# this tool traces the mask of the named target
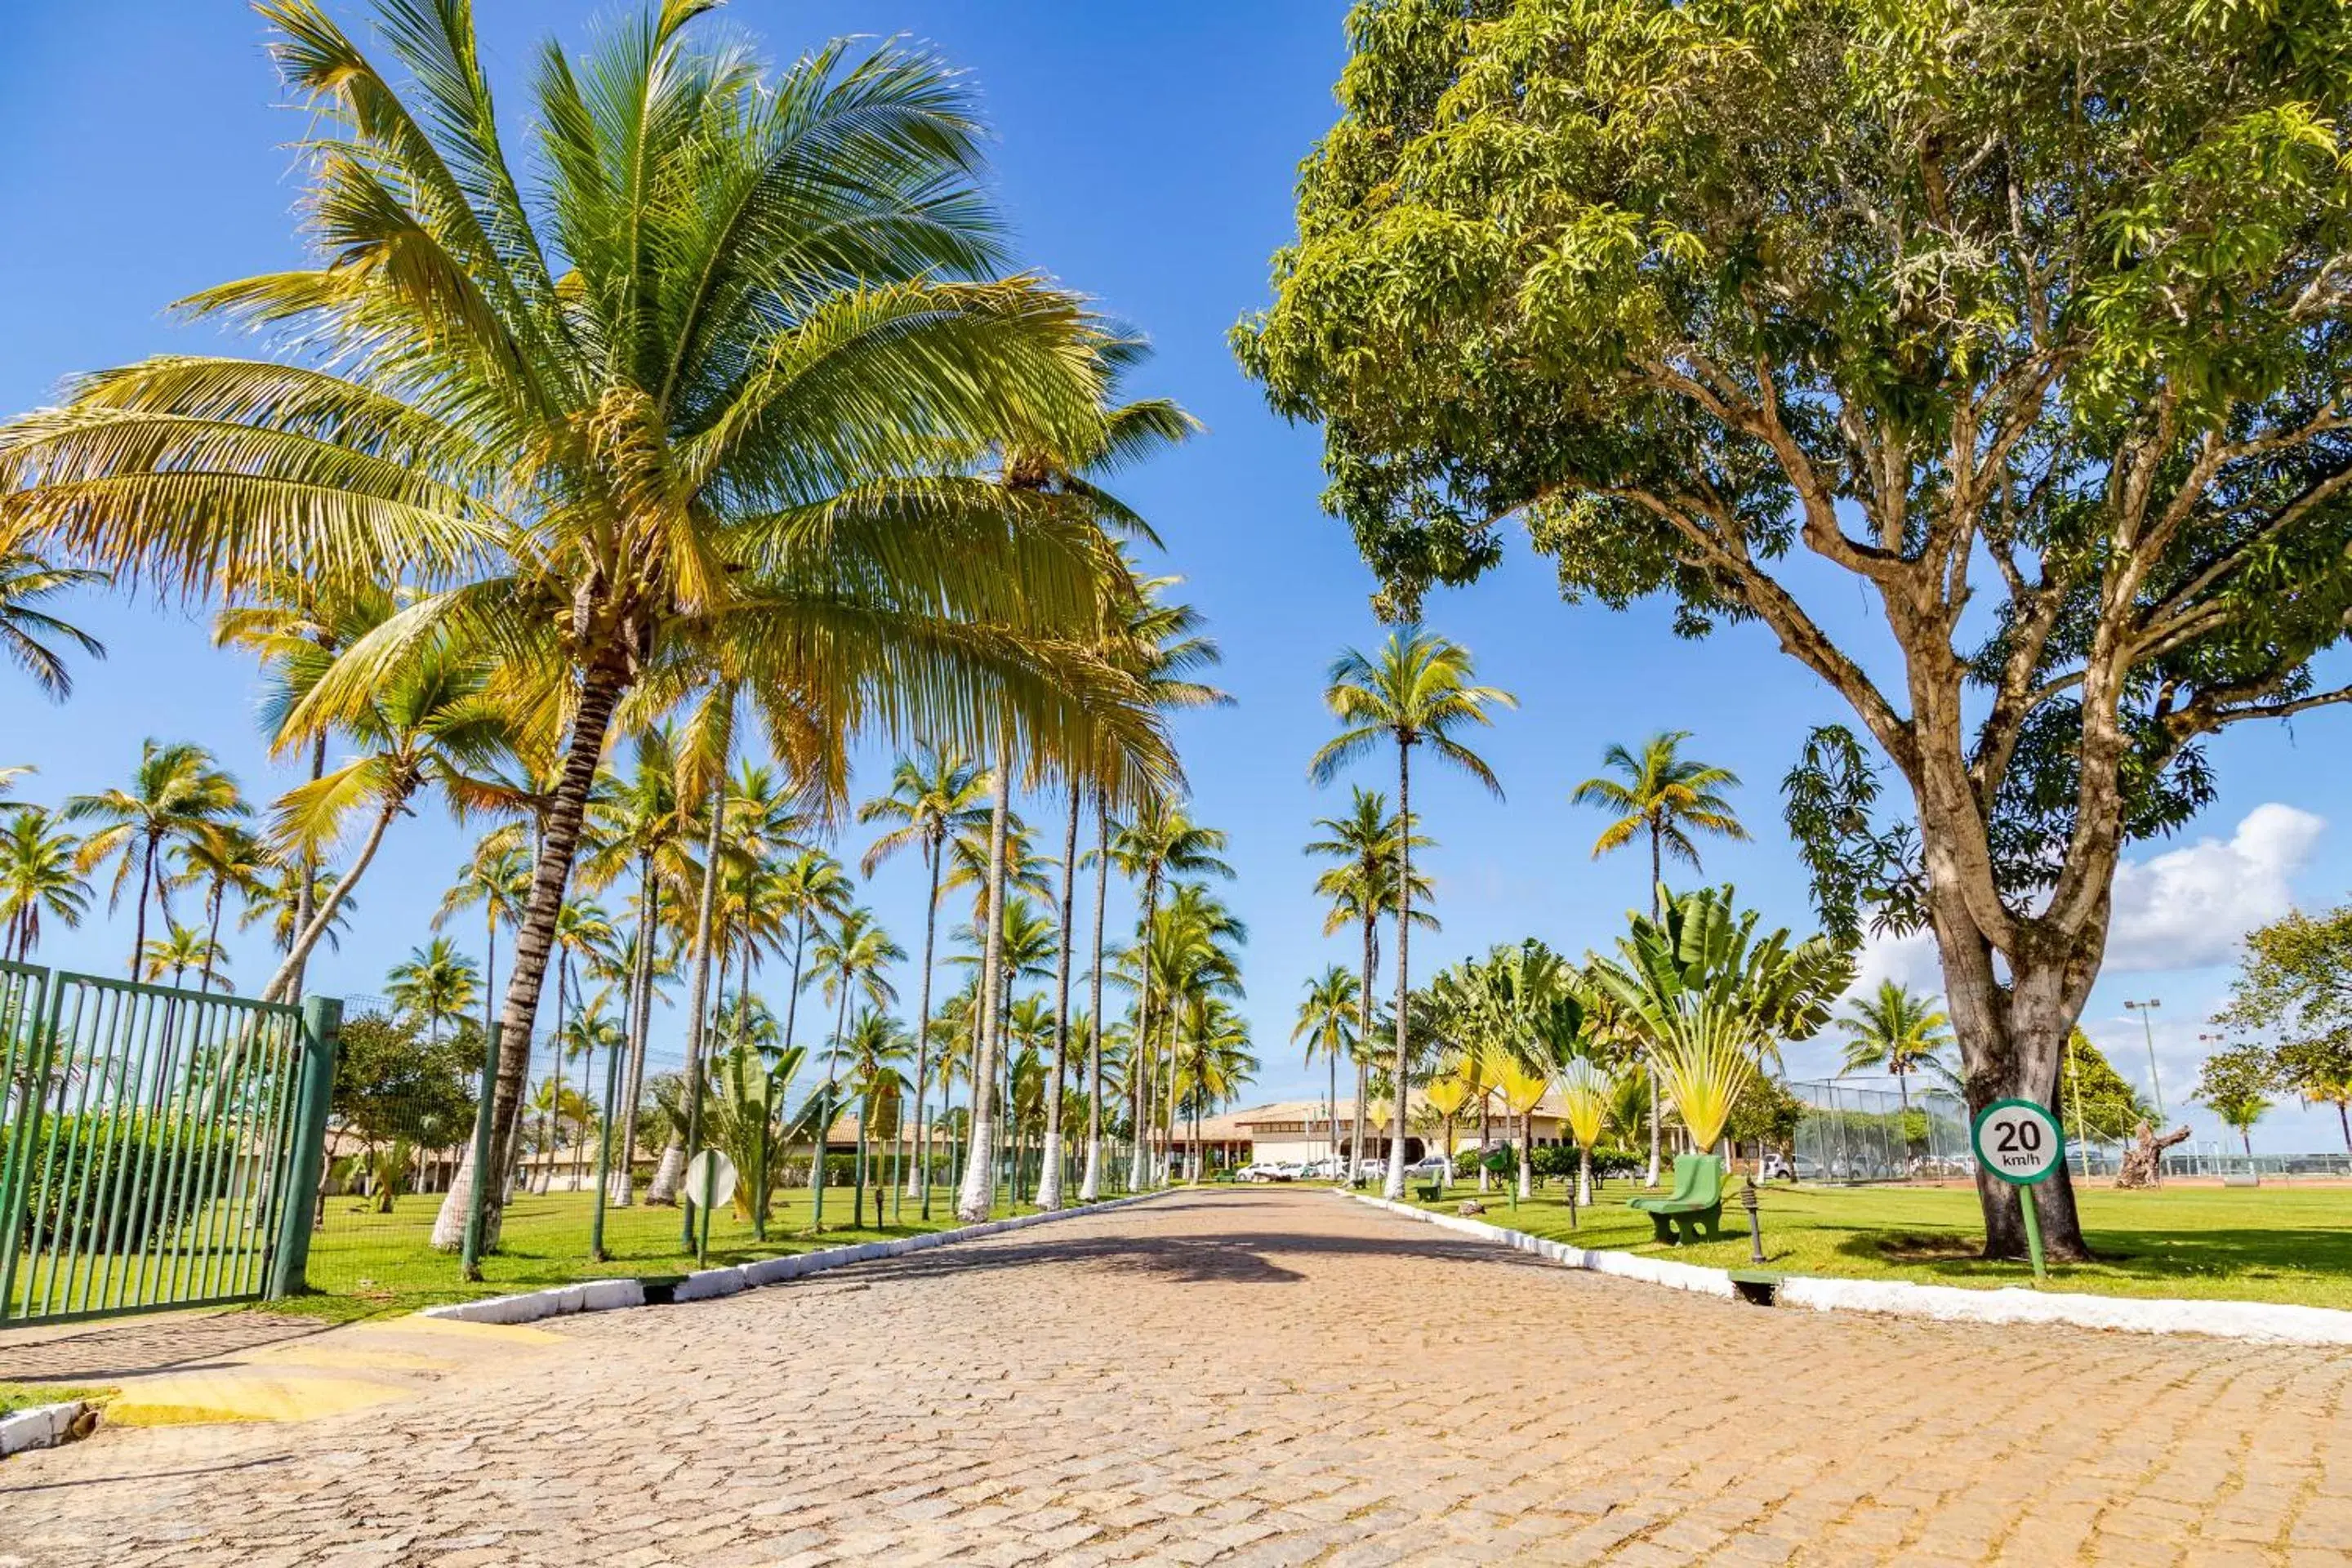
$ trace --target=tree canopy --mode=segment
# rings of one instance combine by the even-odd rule
[[[2352,700],[2315,669],[2352,612],[2352,425],[2342,398],[2352,359],[2352,163],[2329,110],[2352,86],[2352,14],[2335,5],[2062,0],[1365,0],[1353,10],[1339,121],[1301,167],[1296,241],[1275,258],[1273,304],[1235,329],[1236,352],[1279,412],[1324,426],[1329,508],[1347,521],[1395,615],[1493,566],[1515,521],[1556,564],[1564,597],[1614,606],[1664,595],[1685,635],[1752,622],[1839,693],[1911,794],[1916,826],[1876,816],[1880,762],[1842,726],[1826,732],[1803,821],[1832,927],[1850,936],[1858,907],[1935,932],[1971,1100],[2054,1094],[2064,1042],[2099,972],[2122,846],[2185,823],[2213,790],[2200,741],[2229,726]],[[1995,1252],[2023,1249],[2013,1192],[1979,1184]],[[2063,1177],[2038,1195],[2060,1256],[2081,1252]],[[1858,591],[1878,626],[1816,611]]]

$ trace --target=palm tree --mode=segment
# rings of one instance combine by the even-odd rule
[[[905,952],[876,923],[871,910],[861,907],[848,910],[832,931],[824,934],[812,955],[822,996],[837,1008],[836,1022],[828,1052],[822,1104],[814,1131],[816,1156],[812,1163],[814,1227],[822,1229],[824,1158],[838,1104],[839,1067],[853,996],[861,997],[867,1006],[880,1011],[897,1001],[897,993],[885,973],[889,965],[905,959]]]
[[[1197,1186],[1205,1169],[1200,1121],[1222,1106],[1230,1104],[1254,1078],[1260,1063],[1249,1051],[1250,1035],[1242,1016],[1223,996],[1206,995],[1187,1005],[1183,1043],[1171,1068],[1181,1086],[1180,1098],[1192,1123],[1191,1155],[1187,1162],[1188,1181]]]
[[[1310,760],[1309,775],[1320,784],[1385,741],[1394,742],[1398,762],[1398,818],[1411,825],[1411,759],[1413,748],[1423,744],[1501,797],[1501,788],[1486,762],[1454,737],[1465,726],[1491,724],[1490,708],[1517,706],[1508,692],[1474,684],[1474,665],[1468,650],[1416,625],[1399,628],[1374,658],[1350,648],[1335,660],[1328,674],[1326,702],[1345,728]],[[1396,914],[1396,994],[1392,1065],[1394,1121],[1401,1128],[1406,1120],[1410,924],[1412,889],[1410,831],[1396,836],[1397,872],[1391,885]],[[1391,1201],[1402,1200],[1404,1185],[1403,1142],[1393,1140],[1383,1193]]]
[[[1360,983],[1342,965],[1329,965],[1320,976],[1309,977],[1297,1014],[1291,1039],[1306,1043],[1305,1066],[1309,1069],[1319,1053],[1327,1062],[1326,1124],[1332,1129],[1330,1153],[1337,1159],[1336,1109],[1337,1066],[1341,1058],[1357,1058],[1360,1037],[1356,1025],[1362,999]]]
[[[139,978],[154,983],[168,974],[173,987],[179,988],[188,970],[196,968],[204,977],[204,989],[232,990],[227,981],[216,973],[223,965],[217,943],[200,930],[166,920],[166,936],[147,942]]]
[[[1178,806],[1163,796],[1153,796],[1112,837],[1109,853],[1119,871],[1140,888],[1139,928],[1147,942],[1158,919],[1160,900],[1170,877],[1212,875],[1231,880],[1234,871],[1221,857],[1228,842],[1224,831],[1198,826]],[[1137,1006],[1137,1060],[1129,1065],[1136,1098],[1132,1110],[1135,1131],[1130,1164],[1130,1188],[1141,1188],[1147,1177],[1147,1152],[1152,1087],[1145,1058],[1155,1024],[1151,972],[1148,964],[1140,971]]]
[[[1596,775],[1582,782],[1571,792],[1572,804],[1595,805],[1619,815],[1595,842],[1591,855],[1597,859],[1646,833],[1651,851],[1651,899],[1653,918],[1664,918],[1663,854],[1669,850],[1697,871],[1701,859],[1690,830],[1742,842],[1751,837],[1721,791],[1739,785],[1738,776],[1727,769],[1683,758],[1678,749],[1692,732],[1675,730],[1652,736],[1637,756],[1617,742],[1604,752],[1604,766],[1616,770],[1622,778]],[[1654,1059],[1644,1055],[1651,1089],[1650,1150],[1644,1184],[1656,1187],[1661,1177],[1662,1135]]]
[[[297,932],[310,925],[310,916],[341,879],[331,866],[313,863],[306,869],[301,864],[273,859],[257,891],[247,897],[238,922],[241,931],[267,921],[274,951],[283,953],[289,950]],[[361,905],[357,896],[347,894],[338,906],[312,950],[322,944],[330,951],[339,951],[341,935]]]
[[[0,826],[0,920],[5,921],[5,940],[0,942],[0,957],[27,963],[39,940],[45,913],[70,928],[79,927],[88,910],[89,886],[75,865],[79,840],[58,826],[58,818],[37,807],[26,806],[8,814],[5,826]]]
[[[854,1166],[853,1228],[864,1227],[864,1200],[870,1137],[879,1122],[887,1119],[894,1122],[905,1079],[899,1069],[910,1051],[903,1026],[876,1006],[863,1009],[850,1028],[845,1043],[848,1059],[846,1079],[858,1116],[858,1137]],[[882,1224],[881,1195],[877,1184],[876,1222]]]
[[[1242,994],[1239,964],[1234,950],[1247,940],[1247,929],[1202,883],[1177,883],[1127,960],[1123,982],[1137,993],[1139,1021],[1131,1055],[1138,1089],[1137,1136],[1147,1142],[1155,1113],[1164,1109],[1169,1162],[1172,1165],[1181,1088],[1175,1071],[1185,1021],[1210,997],[1237,998]],[[1141,1022],[1144,997],[1160,999],[1148,1031]]]
[[[505,1002],[494,1142],[508,1146],[523,1095],[526,1051],[589,795],[619,701],[634,691],[661,712],[723,665],[767,708],[813,712],[812,742],[869,727],[975,747],[1009,727],[1035,748],[1115,759],[1139,782],[1162,773],[1160,737],[1126,681],[1087,649],[1110,553],[1087,507],[975,479],[973,458],[1008,428],[1062,430],[1075,450],[1099,424],[1108,336],[1076,300],[1032,278],[988,279],[1001,244],[980,184],[982,130],[958,81],[920,55],[828,46],[767,80],[738,45],[690,36],[707,5],[677,0],[572,58],[551,45],[534,79],[539,146],[527,181],[510,163],[468,5],[383,3],[389,71],[308,0],[270,0],[279,70],[321,129],[304,150],[317,265],[207,289],[188,307],[284,332],[289,362],[170,355],[79,381],[63,408],[37,411],[0,429],[0,521],[25,521],[100,564],[137,568],[165,592],[233,595],[268,571],[415,584],[415,600],[350,649],[304,705],[341,721],[437,627],[499,649],[513,689],[562,735]],[[471,1174],[453,1184],[448,1206],[467,1206]]]
[[[437,1047],[444,1026],[463,1016],[477,1000],[481,975],[470,958],[461,953],[448,938],[436,936],[426,945],[412,949],[409,957],[388,971],[385,996],[404,1016],[425,1025],[429,1047]]]
[[[378,625],[392,612],[392,596],[382,583],[327,578],[281,571],[268,573],[215,616],[213,631],[216,647],[238,648],[257,658],[264,681],[260,712],[266,736],[275,737],[284,730],[322,658],[331,658]],[[335,880],[319,878],[316,858],[305,856],[289,881],[293,898],[289,933],[278,943],[281,952],[292,950],[294,934],[310,928],[319,900]],[[316,782],[325,773],[330,729],[319,725],[310,731],[307,777]],[[299,999],[303,969],[299,967],[290,995]]]
[[[384,680],[341,715],[338,726],[361,746],[360,755],[286,794],[277,807],[273,827],[278,843],[309,861],[348,827],[355,814],[364,814],[365,827],[358,853],[327,894],[261,995],[263,1000],[283,1000],[302,971],[310,952],[341,903],[370,867],[389,826],[422,795],[437,787],[456,816],[484,807],[511,808],[520,802],[516,790],[479,776],[504,750],[519,727],[503,697],[492,693],[488,664],[440,641],[389,671]],[[323,721],[299,707],[278,739],[281,749],[308,742],[308,725]],[[297,678],[323,679],[333,661],[320,655],[317,669]]]
[[[1350,1129],[1348,1176],[1352,1183],[1356,1163],[1362,1156],[1371,1048],[1380,919],[1398,903],[1392,889],[1399,862],[1397,839],[1402,826],[1389,810],[1385,795],[1353,785],[1350,809],[1345,816],[1317,820],[1325,836],[1306,845],[1305,853],[1330,858],[1337,862],[1318,874],[1314,890],[1331,903],[1323,929],[1330,936],[1352,921],[1360,928],[1361,966],[1358,990],[1360,1015],[1355,1050],[1357,1073]],[[1427,906],[1434,892],[1426,874],[1413,870],[1409,919],[1421,929],[1435,931],[1440,923]],[[1415,832],[1409,847],[1416,850],[1432,847],[1433,839]]]
[[[430,925],[437,931],[456,912],[478,906],[484,912],[486,946],[481,994],[485,1008],[483,1022],[486,1035],[492,1024],[489,1006],[497,987],[497,938],[500,924],[518,925],[530,892],[530,865],[528,850],[517,826],[509,825],[495,829],[478,841],[451,887],[445,892]]]
[[[128,787],[68,797],[61,814],[68,820],[90,820],[103,825],[81,840],[76,868],[85,874],[110,858],[116,862],[108,907],[114,909],[126,885],[135,880],[136,914],[131,970],[135,979],[146,947],[147,905],[151,892],[169,921],[170,913],[163,858],[169,847],[250,814],[233,778],[216,766],[210,752],[193,742],[163,742],[151,739],[142,742],[141,761]]]
[[[821,931],[830,923],[842,921],[849,913],[856,889],[838,860],[820,849],[805,849],[785,861],[775,893],[779,912],[793,921],[793,970],[787,992],[784,1045],[789,1048],[795,1037],[797,998],[804,987],[803,963],[807,939],[813,931]]]
[[[1183,580],[1176,576],[1142,577],[1130,571],[1132,592],[1112,601],[1106,643],[1111,662],[1139,681],[1148,708],[1162,714],[1233,705],[1231,694],[1195,677],[1223,658],[1217,644],[1201,632],[1205,619],[1194,607],[1170,596]],[[1067,985],[1071,966],[1081,780],[1073,773],[1061,915],[1063,949],[1057,983],[1056,1085],[1060,1080],[1068,1038]],[[1090,1015],[1102,1017],[1102,982],[1111,824],[1109,791],[1096,787],[1097,867]],[[1081,1179],[1080,1199],[1090,1203],[1099,1194],[1101,1075],[1097,1051],[1089,1050],[1087,1155]],[[1143,405],[1130,405],[1112,417],[1113,429],[1130,428],[1144,441],[1171,443],[1192,427],[1191,420],[1171,405],[1154,414]],[[1052,1186],[1043,1196],[1060,1205],[1058,1162]],[[1048,1140],[1059,1145],[1058,1092]]]
[[[1679,748],[1692,732],[1678,731],[1657,733],[1643,744],[1638,755],[1613,742],[1604,753],[1603,763],[1622,776],[1596,775],[1579,784],[1571,794],[1572,804],[1597,806],[1618,815],[1595,842],[1591,856],[1596,859],[1646,834],[1651,850],[1653,917],[1662,913],[1662,857],[1668,851],[1697,870],[1701,861],[1692,831],[1742,842],[1751,837],[1721,792],[1739,784],[1738,776],[1728,769],[1682,757]]]
[[[105,585],[112,579],[103,571],[54,565],[40,553],[39,541],[21,524],[0,531],[0,653],[28,674],[52,701],[61,702],[71,695],[73,679],[57,643],[68,643],[93,658],[105,658],[107,650],[96,637],[58,616],[36,607],[39,601],[79,587]]]
[[[632,1205],[634,1161],[656,970],[661,967],[660,942],[666,891],[682,900],[692,882],[678,784],[678,762],[672,731],[666,724],[639,731],[634,741],[634,764],[627,777],[591,799],[588,840],[582,868],[583,885],[593,891],[610,886],[628,870],[636,873],[633,931],[624,945],[629,960],[623,1019],[629,1060],[622,1090],[621,1173],[611,1201],[623,1207]]]
[[[926,1125],[932,986],[935,968],[935,935],[946,845],[951,839],[977,828],[985,818],[986,783],[980,767],[961,754],[925,745],[912,757],[900,756],[895,763],[889,792],[863,803],[857,814],[861,825],[890,824],[867,849],[860,863],[860,873],[870,879],[881,865],[909,845],[919,849],[928,883],[918,1020],[913,1123],[918,1131]],[[908,1177],[908,1192],[928,1206],[929,1160],[919,1159]]]
[[[213,951],[219,952],[219,934],[228,892],[235,891],[246,904],[264,893],[275,861],[258,837],[239,825],[226,822],[210,826],[175,846],[174,854],[180,868],[175,886],[205,885],[208,944]],[[200,989],[210,990],[213,977],[208,964],[200,978]]]
[[[1927,997],[1913,993],[1897,980],[1886,979],[1871,997],[1856,1002],[1839,1024],[1849,1033],[1843,1061],[1844,1070],[1883,1069],[1896,1077],[1901,1104],[1908,1122],[1907,1077],[1924,1070],[1949,1080],[1951,1074],[1943,1053],[1953,1042],[1948,1016]]]

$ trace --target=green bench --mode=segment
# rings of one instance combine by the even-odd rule
[[[1431,1183],[1423,1184],[1416,1184],[1414,1190],[1419,1202],[1436,1202],[1443,1196],[1442,1184]]]
[[[1675,1186],[1668,1196],[1641,1196],[1628,1200],[1628,1207],[1649,1214],[1657,1242],[1679,1244],[1699,1239],[1719,1240],[1723,1194],[1724,1165],[1714,1154],[1695,1153],[1677,1156],[1675,1163]]]

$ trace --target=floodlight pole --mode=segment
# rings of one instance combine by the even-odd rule
[[[2153,1045],[2152,1029],[2149,1014],[2161,1005],[2160,1000],[2152,998],[2145,1001],[2126,1000],[2123,1005],[2126,1010],[2137,1013],[2143,1024],[2151,1076],[2151,1088],[2159,1123],[2166,1119]]]

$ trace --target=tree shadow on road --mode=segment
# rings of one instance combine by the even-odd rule
[[[1041,1233],[977,1245],[946,1247],[859,1267],[859,1278],[872,1282],[1055,1264],[1106,1268],[1174,1283],[1292,1284],[1309,1277],[1283,1260],[1330,1257],[1406,1258],[1549,1268],[1543,1260],[1532,1255],[1422,1227],[1391,1237],[1311,1232],[1289,1228],[1271,1217],[1260,1221],[1216,1198],[1171,1196],[1135,1211],[1137,1218],[1215,1210],[1230,1227],[1215,1235]]]

